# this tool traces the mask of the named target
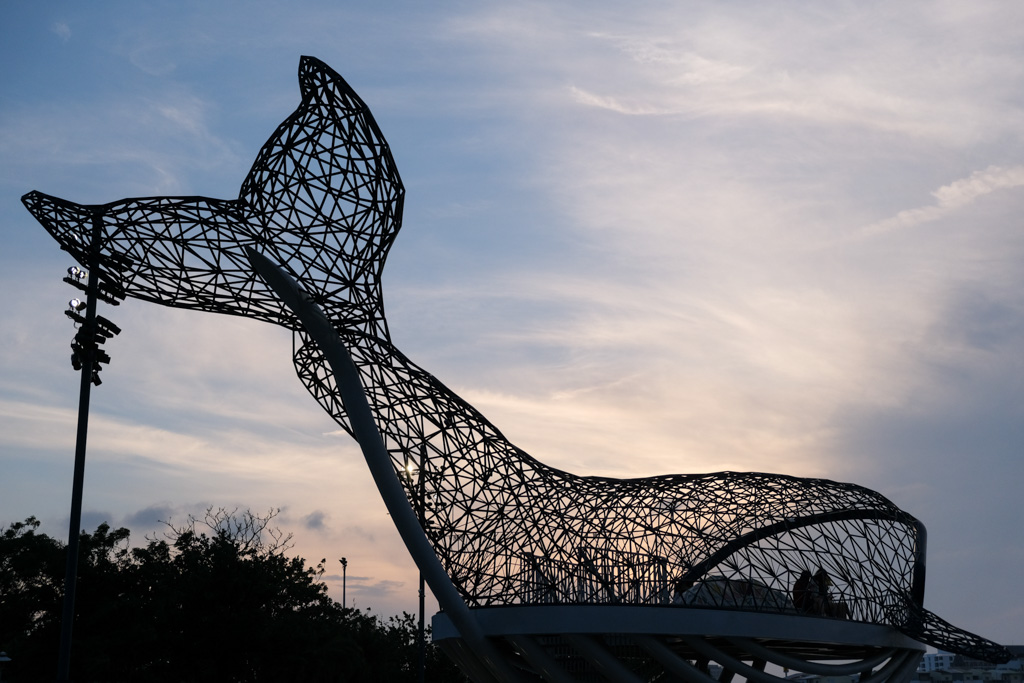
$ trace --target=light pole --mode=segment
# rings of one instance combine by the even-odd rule
[[[418,683],[424,683],[425,676],[425,584],[423,572],[419,571],[418,600]],[[425,493],[427,461],[426,454],[426,446],[421,447],[420,466],[416,472],[417,478],[416,510],[418,519],[425,535],[426,533],[426,506]],[[406,467],[407,474],[411,477],[416,467],[410,462]]]
[[[91,386],[101,384],[99,377],[101,365],[110,361],[110,356],[98,346],[121,332],[117,326],[96,313],[98,299],[117,306],[124,297],[124,290],[110,274],[103,274],[101,248],[103,221],[101,207],[93,207],[91,231],[86,273],[75,267],[70,268],[64,281],[85,292],[87,301],[72,299],[65,313],[79,327],[72,344],[72,366],[81,372],[79,407],[65,578],[57,682],[69,681],[71,647],[78,568],[82,502],[89,409]]]
[[[343,557],[339,560],[343,568],[343,609],[347,607],[347,598],[346,594],[347,582],[347,565],[348,563],[347,558]]]

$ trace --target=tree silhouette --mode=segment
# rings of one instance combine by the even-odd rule
[[[416,626],[411,614],[386,620],[340,605],[329,597],[323,581],[324,560],[309,568],[301,557],[287,557],[291,539],[270,525],[276,510],[264,516],[210,508],[203,518],[190,517],[183,525],[169,524],[164,538],[148,538],[144,547],[130,548],[128,531],[101,524],[93,534],[83,533],[71,677],[77,681],[399,681],[416,681]],[[10,655],[5,681],[49,680],[55,673],[65,549],[62,543],[38,531],[39,521],[31,517],[0,532],[0,648]],[[437,649],[429,645],[427,667],[429,681],[462,681],[466,680]]]

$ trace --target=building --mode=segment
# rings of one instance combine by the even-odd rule
[[[915,675],[908,683],[1024,683],[1024,646],[1007,646],[1013,657],[1008,663],[998,665],[941,651],[924,655]],[[857,683],[860,676],[818,676],[806,674],[794,674],[787,677],[794,683]]]

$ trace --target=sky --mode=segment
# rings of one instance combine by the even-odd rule
[[[61,313],[75,291],[60,281],[71,261],[19,203],[32,189],[87,204],[155,194],[234,198],[259,148],[300,100],[296,72],[300,55],[315,55],[341,73],[369,105],[398,163],[407,191],[403,226],[384,272],[385,303],[395,345],[486,414],[512,441],[548,464],[579,474],[625,477],[728,470],[764,471],[856,482],[877,490],[925,523],[929,533],[927,608],[960,627],[1008,644],[1024,644],[1022,483],[1024,468],[1024,4],[1000,2],[609,2],[60,2],[0,2],[0,286],[7,296],[0,310],[0,527],[36,515],[50,535],[67,536],[79,381],[69,362],[73,324]],[[292,371],[290,335],[268,324],[129,301],[100,311],[124,330],[105,346],[113,359],[92,396],[82,527],[128,526],[138,544],[207,507],[279,512],[274,523],[294,537],[294,553],[326,564],[331,594],[341,599],[341,557],[348,558],[347,603],[385,615],[416,610],[416,571],[397,536],[357,448],[306,393]]]

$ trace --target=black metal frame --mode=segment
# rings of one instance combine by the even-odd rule
[[[31,191],[22,200],[39,222],[80,262],[87,263],[87,235],[95,209],[102,215],[102,252],[130,263],[120,284],[128,296],[169,306],[244,316],[288,327],[294,331],[293,359],[298,376],[315,399],[351,434],[349,418],[323,354],[296,318],[253,271],[245,250],[262,252],[299,282],[328,318],[351,353],[394,468],[444,569],[468,606],[564,604],[700,606],[743,611],[800,612],[792,602],[793,585],[804,571],[827,571],[831,604],[843,604],[850,620],[893,626],[923,643],[993,661],[1009,656],[1002,647],[956,628],[924,610],[925,532],[921,523],[876,492],[852,484],[763,473],[684,474],[632,479],[579,476],[548,467],[512,444],[483,415],[392,345],[383,309],[380,276],[389,249],[401,225],[404,189],[391,151],[366,105],[343,79],[321,61],[304,56],[298,69],[303,101],[266,142],[234,201],[195,197],[130,198],[94,208]],[[410,462],[425,474],[422,482],[401,475]]]

